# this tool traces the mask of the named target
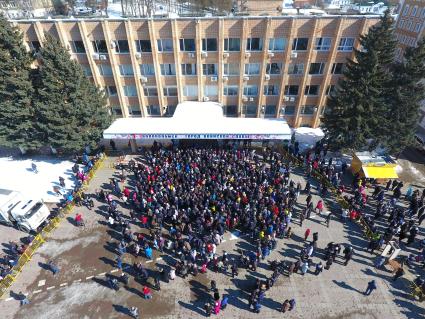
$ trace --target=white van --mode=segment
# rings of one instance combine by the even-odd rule
[[[50,214],[49,210],[42,200],[30,199],[25,198],[21,193],[12,190],[0,189],[0,223],[17,227],[18,229],[26,232],[37,231],[38,227],[47,219]]]

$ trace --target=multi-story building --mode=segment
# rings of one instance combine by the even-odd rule
[[[398,41],[398,47],[396,53],[398,59],[402,59],[402,57],[406,48],[416,46],[417,42],[425,36],[425,1],[421,0],[403,0],[398,7],[398,15],[395,32],[395,35]],[[425,142],[425,101],[422,101],[422,106],[420,110],[419,119],[418,133],[422,135]]]
[[[105,89],[111,109],[118,115],[125,117],[148,116],[168,116],[173,114],[176,105],[183,101],[217,101],[223,104],[225,116],[285,118],[292,127],[306,126],[317,127],[324,112],[327,96],[334,88],[340,78],[347,58],[353,58],[353,48],[359,46],[357,38],[380,20],[377,16],[283,16],[277,17],[233,17],[154,19],[133,18],[129,19],[56,19],[16,21],[29,48],[36,50],[41,44],[46,33],[58,38],[97,86]]]

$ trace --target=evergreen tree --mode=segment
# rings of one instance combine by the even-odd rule
[[[368,145],[373,148],[377,145],[382,134],[381,127],[386,125],[386,105],[388,93],[390,89],[391,75],[390,67],[394,59],[396,43],[392,33],[393,21],[387,10],[380,23],[372,27],[366,35],[361,35],[359,40],[361,45],[360,50],[354,49],[355,60],[348,59],[344,73],[344,77],[340,82],[336,92],[332,94],[328,100],[328,108],[323,121],[324,127],[330,142],[330,146],[335,149],[345,148],[358,149],[363,148]]]
[[[39,146],[33,138],[34,134],[33,129],[33,110],[31,106],[31,101],[32,89],[29,74],[30,70],[31,58],[23,44],[23,39],[22,35],[17,28],[12,26],[3,15],[0,15],[0,145],[8,147],[21,147],[25,149],[37,148]]]
[[[67,153],[81,151],[86,146],[94,147],[101,137],[103,131],[111,122],[111,118],[106,107],[106,97],[84,76],[82,68],[75,61],[71,60],[70,55],[57,39],[47,35],[43,46],[40,50],[38,58],[39,65],[33,77],[33,85],[35,90],[34,105],[37,121],[38,139],[48,145]]]
[[[425,98],[425,89],[422,81],[425,74],[425,41],[423,38],[415,48],[408,48],[405,53],[404,60],[394,66],[392,88],[387,115],[389,122],[385,130],[386,136],[386,140],[384,144],[392,154],[399,154],[405,147],[413,144],[417,125],[419,110],[421,103]]]

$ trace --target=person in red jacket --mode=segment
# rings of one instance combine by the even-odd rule
[[[306,229],[304,236],[306,241],[307,239],[308,238],[311,231],[308,227],[307,230]]]

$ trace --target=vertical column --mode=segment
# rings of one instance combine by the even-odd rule
[[[130,57],[132,65],[134,72],[134,78],[136,86],[138,99],[139,101],[142,116],[146,116],[145,113],[145,101],[143,97],[143,88],[141,84],[141,79],[140,68],[138,62],[136,58],[136,53],[137,51],[135,47],[135,41],[133,36],[131,20],[125,20],[126,37],[129,43],[129,47]]]
[[[327,64],[325,68],[325,75],[320,87],[319,96],[317,106],[317,110],[314,117],[313,126],[314,128],[318,126],[322,109],[325,107],[326,95],[327,88],[333,75],[331,73],[332,64],[334,63],[340,38],[341,28],[342,25],[345,20],[346,19],[342,17],[338,17],[338,23],[332,41],[331,50],[328,56]]]
[[[294,29],[295,19],[291,18],[290,22],[289,33],[286,44],[286,49],[284,59],[285,64],[283,66],[282,70],[280,87],[279,94],[277,111],[277,115],[275,116],[279,117],[280,112],[281,114],[282,107],[284,107],[283,103],[284,97],[284,92],[285,86],[288,81],[289,76],[287,71],[290,63],[292,62],[291,59],[292,44],[294,36]]]
[[[260,78],[259,85],[259,94],[257,104],[257,113],[256,117],[260,117],[262,113],[261,111],[263,96],[264,96],[263,91],[264,82],[265,76],[266,65],[268,61],[268,42],[271,26],[271,18],[269,17],[263,22],[265,22],[263,46],[263,50],[261,56]],[[264,118],[264,113],[263,116]]]
[[[224,35],[224,20],[223,18],[219,18],[218,22],[219,26],[217,38],[218,46],[218,98],[218,102],[222,104],[223,104],[223,73],[223,67]]]
[[[90,41],[90,36],[87,32],[86,26],[84,21],[80,19],[77,23],[79,28],[80,34],[86,50],[87,57],[92,73],[94,82],[97,87],[102,87],[101,83],[99,70],[94,60],[93,61],[93,56],[94,52],[93,47]],[[122,113],[126,116],[128,115],[126,108],[121,104]],[[118,87],[117,90],[119,89]]]
[[[153,18],[148,20],[149,30],[149,35],[151,43],[153,62],[155,70],[155,76],[156,84],[158,92],[158,99],[160,108],[161,116],[163,116],[164,112],[163,91],[163,87],[161,79],[161,75],[160,66],[157,47],[157,43],[154,30],[154,22]]]
[[[318,18],[314,18],[314,25],[312,29],[312,31],[310,35],[309,40],[307,51],[307,56],[305,60],[305,68],[303,77],[299,87],[299,97],[296,104],[295,116],[295,120],[294,127],[298,127],[299,125],[299,117],[300,111],[305,99],[304,93],[303,89],[307,80],[309,76],[309,63],[311,62],[311,58],[314,39],[314,36],[316,33],[318,22]]]
[[[176,78],[178,97],[178,101],[180,104],[183,100],[183,89],[182,80],[181,61],[179,47],[178,27],[176,19],[172,19],[172,24],[173,47],[175,65],[176,73]]]
[[[197,78],[198,82],[198,101],[202,101],[204,96],[204,94],[203,83],[206,82],[206,77],[204,81],[204,79],[202,71],[202,57],[201,52],[202,46],[202,42],[200,34],[201,34],[201,20],[197,18],[196,23],[196,33],[195,38],[196,48],[196,52],[197,70],[198,74]]]
[[[113,50],[111,44],[112,39],[110,34],[109,23],[107,20],[102,20],[101,23],[102,28],[106,45],[108,52],[109,59],[115,83],[116,83],[118,96],[121,105],[122,111],[123,109],[126,117],[129,115],[128,110],[124,102],[125,101],[123,87],[119,70],[118,66],[115,59],[115,55]]]
[[[243,22],[241,39],[240,44],[241,44],[240,53],[240,72],[239,85],[238,106],[238,116],[241,116],[242,113],[243,95],[244,79],[243,81],[244,73],[245,60],[246,48],[247,28],[248,26],[247,19],[243,17]]]
[[[59,39],[63,46],[69,50],[70,50],[69,42],[67,36],[63,30],[62,23],[63,25],[63,22],[59,20],[57,20],[54,22],[59,38]]]
[[[45,39],[44,35],[44,31],[40,21],[36,21],[34,24],[34,29],[41,46],[43,46],[43,43]]]

